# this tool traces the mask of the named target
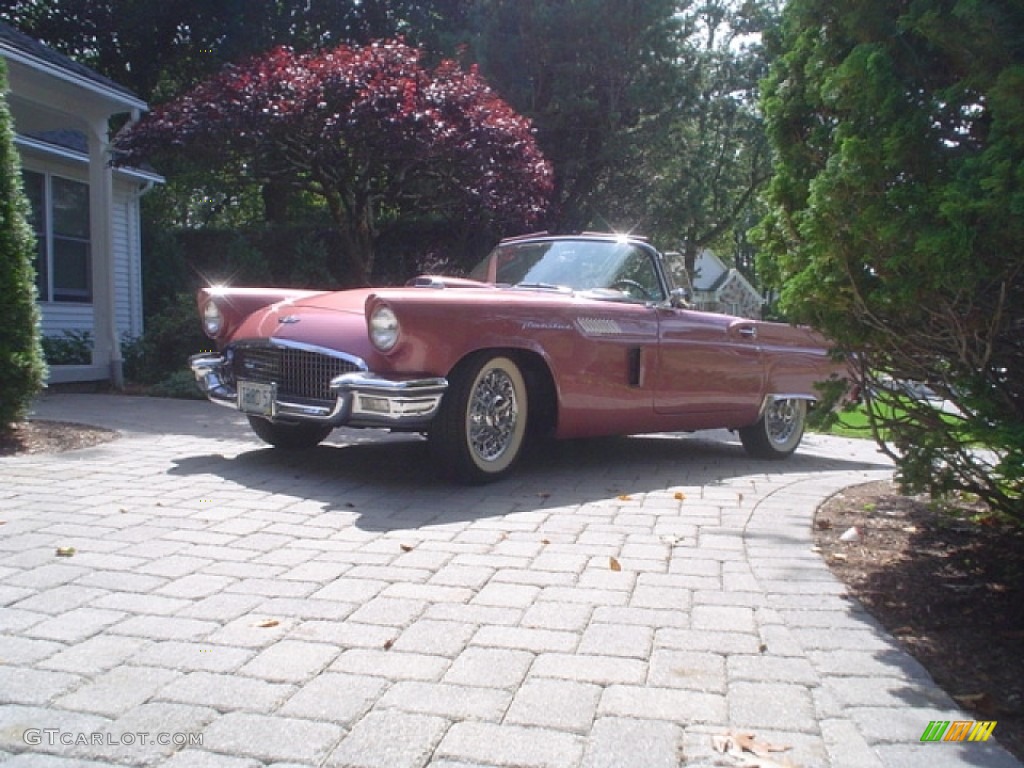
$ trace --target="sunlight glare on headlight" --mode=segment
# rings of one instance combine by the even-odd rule
[[[399,334],[399,325],[397,317],[393,311],[387,306],[379,306],[372,313],[369,324],[370,337],[373,344],[381,351],[387,351],[393,348],[397,342]]]

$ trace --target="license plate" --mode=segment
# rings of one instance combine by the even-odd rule
[[[269,417],[274,416],[274,408],[276,396],[276,385],[272,384],[243,381],[238,381],[238,407],[240,411]]]

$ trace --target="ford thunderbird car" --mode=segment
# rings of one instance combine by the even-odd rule
[[[536,235],[504,240],[465,278],[422,276],[404,286],[326,292],[248,288],[205,288],[198,293],[199,314],[218,351],[193,356],[189,362],[200,387],[212,402],[242,411],[260,439],[280,449],[311,449],[339,425],[425,433],[439,469],[452,479],[477,484],[507,475],[533,434],[567,438],[723,428],[737,430],[748,454],[773,460],[791,455],[802,439],[807,408],[816,398],[815,384],[837,372],[824,340],[807,329],[690,309],[683,289],[676,287],[662,255],[642,238],[585,234],[569,236]]]

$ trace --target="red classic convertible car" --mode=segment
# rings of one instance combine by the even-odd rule
[[[503,240],[467,278],[423,276],[404,286],[325,292],[247,288],[204,288],[197,298],[203,325],[219,351],[192,356],[190,365],[202,390],[213,402],[244,412],[257,436],[282,450],[314,447],[337,426],[385,428],[425,433],[440,470],[455,480],[473,483],[499,479],[511,470],[531,434],[562,438],[721,428],[737,429],[746,451],[759,458],[785,458],[797,448],[803,433],[807,406],[816,400],[815,384],[838,372],[823,339],[807,329],[691,310],[683,290],[675,286],[661,254],[642,238],[587,234],[568,236],[536,235]]]

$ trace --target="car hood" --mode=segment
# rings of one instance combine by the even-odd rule
[[[282,301],[257,310],[248,316],[233,335],[233,341],[283,341],[324,348],[361,356],[371,352],[366,332],[365,301],[372,291],[364,289],[319,294],[302,299]]]

